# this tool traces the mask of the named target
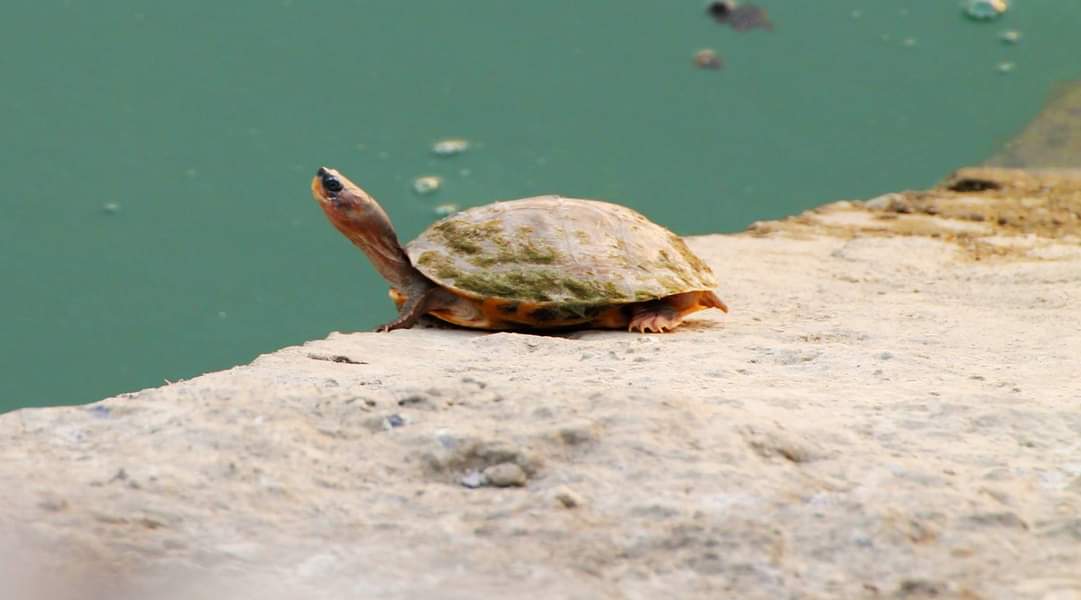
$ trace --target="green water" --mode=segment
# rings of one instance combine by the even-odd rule
[[[6,4],[0,27],[0,130],[3,134],[0,207],[0,308],[4,328],[0,350],[0,408],[83,402],[245,362],[262,353],[341,330],[367,329],[393,314],[383,285],[360,254],[330,228],[308,194],[308,180],[320,164],[337,167],[381,199],[406,240],[431,222],[435,203],[478,204],[543,192],[621,201],[684,234],[739,230],[754,220],[778,217],[827,201],[932,184],[953,167],[982,161],[1035,115],[1053,84],[1081,76],[1081,3],[1062,0],[1016,0],[1004,19],[988,25],[966,22],[954,2],[766,1],[777,29],[739,33],[708,20],[699,0],[654,0],[509,2],[505,0],[177,2],[17,0]],[[429,146],[442,137],[465,137],[475,144],[468,153],[444,160],[431,156]],[[695,70],[690,57],[701,47],[714,47],[727,61],[722,71]],[[410,190],[413,177],[429,174],[446,177],[440,193],[421,198]],[[996,36],[1011,27],[1025,34],[1021,45],[1005,46]],[[994,70],[1004,60],[1017,65],[1008,75]]]

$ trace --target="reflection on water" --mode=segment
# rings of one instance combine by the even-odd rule
[[[1058,86],[1042,111],[1017,137],[1006,144],[1003,149],[987,161],[987,165],[1020,168],[1081,168],[1081,81]]]

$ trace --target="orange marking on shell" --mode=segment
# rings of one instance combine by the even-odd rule
[[[620,304],[608,308],[598,315],[593,321],[593,325],[603,328],[621,329],[627,326],[628,320],[627,315]]]

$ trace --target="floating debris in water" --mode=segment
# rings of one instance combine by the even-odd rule
[[[432,146],[432,152],[439,156],[453,156],[465,152],[470,146],[468,140],[457,138],[451,138],[438,141]]]
[[[970,18],[976,20],[991,20],[997,18],[1009,8],[1006,0],[965,0],[962,5],[965,14]]]
[[[717,70],[721,69],[724,65],[723,61],[719,55],[713,50],[708,48],[697,51],[694,56],[694,64],[698,67],[704,69]]]
[[[1016,44],[1021,41],[1022,35],[1019,31],[1015,30],[1008,30],[1001,33],[999,37],[1004,43],[1011,44]]]
[[[723,19],[727,19],[737,7],[735,0],[713,0],[707,4],[707,12],[721,23]]]
[[[713,0],[707,4],[707,13],[713,17],[718,23],[727,24],[737,31],[745,31],[757,28],[772,30],[773,26],[765,9],[752,4],[739,4],[733,0]]]
[[[110,214],[115,214],[119,212],[121,207],[119,203],[115,202],[106,202],[102,207],[103,212]]]
[[[416,193],[424,195],[430,194],[438,190],[442,184],[442,178],[435,176],[423,176],[415,179],[413,183],[413,188]]]
[[[446,203],[435,206],[433,209],[436,214],[443,216],[447,216],[455,213],[459,211],[460,207],[456,204],[452,203]]]
[[[1008,61],[1004,61],[996,64],[996,70],[999,72],[1004,74],[1012,72],[1015,68],[1015,63]]]
[[[902,44],[907,47],[914,47],[918,44],[916,39],[912,37],[908,37],[903,40]]]

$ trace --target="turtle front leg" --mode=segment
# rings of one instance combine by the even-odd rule
[[[405,296],[404,300],[399,306],[399,316],[395,319],[376,328],[376,332],[387,332],[398,329],[411,328],[425,314],[429,311],[435,291],[434,286],[427,286],[423,289],[417,290],[410,290]]]
[[[392,290],[391,295],[398,307],[399,315],[396,319],[376,328],[376,332],[386,332],[398,329],[411,328],[423,316],[433,310],[444,308],[452,300],[445,291],[431,284],[425,282],[421,285],[416,285],[404,293],[397,290]]]

